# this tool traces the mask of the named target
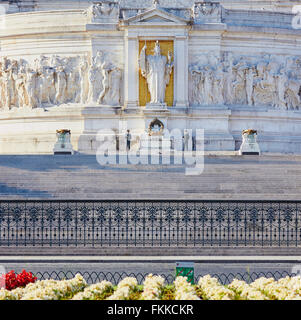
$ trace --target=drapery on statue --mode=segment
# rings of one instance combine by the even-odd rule
[[[172,56],[171,52],[168,52],[168,58],[162,55],[161,54],[161,50],[158,40],[156,43],[154,50],[154,55],[146,55],[146,44],[142,49],[140,55],[139,61],[139,65],[141,70],[142,76],[146,78],[151,98],[150,104],[161,105],[165,105],[165,95],[166,87],[169,83],[171,74],[173,69]]]

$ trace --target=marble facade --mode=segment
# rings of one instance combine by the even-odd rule
[[[241,1],[240,5],[227,1],[161,0],[157,1],[115,0],[85,1],[65,0],[48,2],[41,0],[23,1],[17,3],[2,1],[6,5],[7,13],[0,34],[0,153],[52,153],[56,138],[56,130],[63,128],[71,130],[71,142],[74,150],[84,153],[95,153],[98,147],[97,133],[100,129],[116,132],[116,138],[124,135],[119,132],[120,123],[125,123],[133,136],[133,147],[140,149],[139,136],[148,132],[149,124],[156,119],[160,120],[168,130],[205,129],[205,150],[231,151],[238,150],[242,140],[241,131],[250,127],[257,130],[261,152],[301,153],[301,31],[292,27],[293,14],[285,4],[261,9],[251,5],[251,1]],[[160,49],[156,64],[154,52],[143,51],[144,43]],[[145,103],[141,103],[141,97],[145,97]],[[158,73],[153,78],[153,69]]]

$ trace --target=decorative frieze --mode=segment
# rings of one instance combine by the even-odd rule
[[[222,12],[222,8],[219,2],[207,2],[199,1],[194,3],[192,14],[194,24],[211,23],[219,23],[221,22]]]
[[[32,109],[42,107],[72,103],[107,105],[117,106],[120,105],[120,95],[122,76],[122,70],[112,62],[109,55],[99,50],[90,62],[87,55],[71,57],[61,57],[57,55],[48,56],[41,56],[30,63],[24,59],[14,60],[3,57],[0,61],[0,109],[8,110],[14,107],[19,108],[28,108]]]
[[[101,0],[103,1],[96,2],[87,9],[87,15],[89,20],[93,23],[118,23],[120,10],[119,7],[119,3],[118,1],[106,0]]]
[[[298,110],[301,106],[300,94],[301,82],[301,61],[300,57],[279,57],[271,55],[265,55],[256,57],[248,56],[236,56],[235,58],[231,52],[226,52],[221,59],[213,55],[207,58],[208,55],[200,55],[196,58],[200,61],[189,66],[191,80],[190,101],[191,105],[238,105],[261,106],[268,106],[283,110]]]

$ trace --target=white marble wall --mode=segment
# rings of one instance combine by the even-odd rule
[[[24,1],[10,7],[10,13],[6,17],[6,29],[0,29],[0,122],[0,153],[51,153],[56,138],[55,131],[64,128],[71,129],[71,137],[74,148],[83,152],[95,152],[97,147],[96,134],[100,128],[117,129],[119,120],[127,121],[129,129],[138,134],[146,130],[148,123],[156,117],[162,118],[168,129],[205,129],[207,150],[238,150],[242,130],[251,127],[258,130],[258,139],[262,151],[301,153],[300,101],[301,71],[301,32],[290,27],[292,16],[287,9],[290,4],[283,4],[286,13],[279,13],[279,9],[256,11],[258,4],[253,1],[221,1],[224,7],[187,0],[161,0],[158,11],[152,7],[152,1],[121,1],[119,5],[115,2],[93,11],[90,6],[92,2],[71,0],[49,1],[39,0],[24,8]],[[138,82],[138,42],[148,40],[174,40],[174,106],[168,109],[166,113],[146,113],[138,104],[139,87]],[[121,10],[118,16],[117,7]]]

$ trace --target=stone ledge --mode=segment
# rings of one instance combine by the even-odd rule
[[[267,256],[282,257],[289,256],[291,260],[294,256],[297,260],[301,260],[301,247],[296,248],[288,247],[231,247],[220,247],[216,246],[195,248],[191,247],[142,247],[96,247],[92,248],[76,247],[51,247],[47,246],[39,247],[15,247],[0,247],[0,262],[1,260],[1,256],[6,256],[6,258],[17,256],[30,256],[34,257],[38,256],[51,258],[51,256],[76,256],[80,255],[85,256],[112,256],[112,252],[116,256],[146,256],[169,256],[180,257],[191,256],[200,257],[204,256],[211,257],[211,256],[216,257],[231,256],[236,261],[235,257],[244,257],[253,256],[262,257]]]

